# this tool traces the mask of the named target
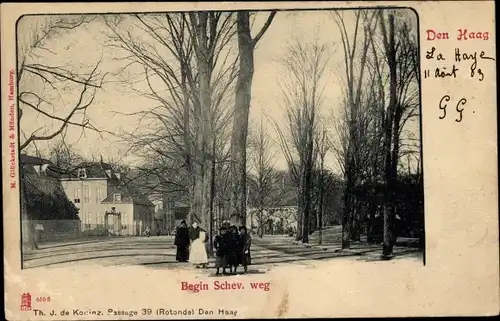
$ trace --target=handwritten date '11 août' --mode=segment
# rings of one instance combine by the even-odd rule
[[[450,102],[451,98],[449,95],[444,95],[441,99],[439,103],[439,109],[444,113],[438,118],[441,119],[445,119],[447,115],[447,112],[448,102]],[[455,120],[455,122],[461,122],[463,118],[463,114],[464,108],[461,106],[463,106],[467,103],[467,99],[465,98],[461,98],[457,103],[455,109],[458,114],[458,116]]]

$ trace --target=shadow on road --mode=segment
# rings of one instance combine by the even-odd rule
[[[61,256],[65,256],[69,254],[80,254],[100,252],[113,251],[113,247],[108,247],[104,248],[95,248],[85,249],[87,248],[80,249],[64,250],[66,251],[57,250],[49,252],[44,252],[43,249],[39,250],[36,254],[32,253],[24,256],[24,262],[28,262],[39,259],[50,258]],[[118,251],[137,250],[143,249],[150,250],[167,250],[175,248],[174,246],[162,246],[160,245],[156,246],[152,246],[148,244],[142,246],[138,246],[120,247]],[[158,255],[168,255],[170,254],[156,253]],[[107,257],[105,256],[99,256],[102,257]]]
[[[153,268],[172,268],[189,269],[194,268],[188,263],[180,263],[175,260],[175,247],[172,240],[161,238],[153,237],[149,238],[115,238],[101,241],[73,242],[57,245],[47,245],[40,250],[29,253],[23,253],[24,263],[23,269],[60,265],[77,262],[90,261],[107,266],[141,266]],[[252,267],[273,266],[296,263],[302,265],[309,265],[311,262],[350,257],[356,260],[368,262],[381,261],[381,246],[362,243],[354,243],[349,250],[339,250],[340,244],[329,244],[324,247],[318,247],[313,245],[295,244],[288,239],[280,238],[258,239],[254,242],[255,247],[252,256]],[[393,259],[422,259],[423,251],[415,248],[395,247]],[[210,269],[215,269],[213,260],[210,261]],[[249,273],[262,273],[257,270]]]
[[[50,266],[78,262],[85,261],[89,261],[101,259],[117,258],[130,257],[139,257],[150,256],[154,257],[163,256],[176,256],[171,254],[145,253],[129,253],[127,254],[121,254],[109,255],[97,256],[69,259],[53,262],[49,262],[41,264],[29,266],[24,266],[23,269],[29,269],[33,268]],[[122,265],[142,265],[140,264],[119,264]],[[179,262],[165,261],[171,263],[177,263]],[[31,261],[24,262],[27,263]]]
[[[235,274],[225,274],[225,275],[221,273],[218,275],[214,272],[208,275],[210,277],[217,277],[215,278],[222,277],[231,277],[243,275],[253,275],[266,274],[266,272],[258,270],[255,270],[249,269],[246,273],[242,272],[238,272]]]

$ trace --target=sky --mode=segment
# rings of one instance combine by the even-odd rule
[[[255,66],[250,113],[250,123],[257,122],[264,113],[280,124],[284,125],[283,97],[280,82],[284,74],[280,63],[286,53],[286,48],[295,41],[304,42],[315,40],[327,46],[328,62],[322,81],[324,86],[323,101],[319,112],[326,117],[338,112],[342,97],[341,82],[344,72],[343,68],[344,58],[339,30],[332,18],[322,11],[298,11],[296,12],[279,12],[255,50]],[[96,21],[80,27],[74,31],[57,36],[44,43],[47,49],[35,56],[29,56],[32,62],[42,62],[51,66],[69,65],[88,71],[101,59],[100,72],[109,72],[102,89],[97,92],[95,99],[87,111],[87,116],[96,127],[114,133],[129,132],[137,128],[137,119],[123,114],[147,110],[158,104],[125,89],[113,74],[123,67],[124,62],[115,60],[120,54],[114,49],[106,45],[106,26],[100,22]],[[71,127],[65,132],[65,141],[83,155],[92,156],[102,155],[106,158],[121,159],[125,162],[133,164],[138,159],[128,152],[127,142],[120,138],[109,134],[100,135],[87,129],[83,134],[81,128]],[[24,113],[20,128],[28,134],[38,129],[40,133],[53,131],[57,123],[35,113]],[[78,98],[77,92],[70,88],[54,95],[49,88],[45,91],[52,98],[53,108],[62,115]],[[18,35],[20,48],[32,39],[32,30],[41,24],[45,18],[27,16],[22,19],[18,27]],[[257,13],[252,29],[252,36],[256,34],[267,18],[268,12]],[[325,166],[338,173],[338,168],[334,155],[327,155]],[[276,164],[278,168],[286,168],[286,162],[276,143],[274,148],[278,156]],[[37,142],[36,147],[44,152],[58,140]],[[352,30],[353,26],[352,13],[346,13],[347,30]],[[267,123],[266,129],[273,141],[277,136],[273,127]],[[30,86],[40,86],[24,79],[26,88]],[[335,135],[333,128],[328,135]],[[29,152],[34,151],[31,145]]]

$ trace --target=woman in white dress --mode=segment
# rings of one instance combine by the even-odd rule
[[[206,267],[208,263],[208,257],[205,244],[206,240],[206,234],[202,229],[199,234],[199,237],[192,242],[189,257],[189,262],[193,264],[197,267]]]

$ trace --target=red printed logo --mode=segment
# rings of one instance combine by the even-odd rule
[[[21,301],[20,310],[23,311],[31,311],[32,308],[31,303],[31,297],[30,293],[23,293],[21,296]]]

